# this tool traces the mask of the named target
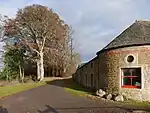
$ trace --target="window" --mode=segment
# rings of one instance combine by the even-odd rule
[[[86,74],[85,76],[85,82],[86,82],[85,84],[87,87],[88,83],[88,79]]]
[[[91,74],[91,87],[93,87],[93,82],[94,78],[93,74]]]
[[[141,88],[141,68],[123,68],[122,71],[122,78],[121,76],[122,80],[122,88]]]
[[[93,63],[91,63],[91,68],[93,68]]]
[[[130,54],[127,58],[128,63],[129,62],[133,62],[134,61],[134,57],[131,55]]]

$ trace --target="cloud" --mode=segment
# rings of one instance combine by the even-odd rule
[[[96,55],[96,52],[103,48],[105,46],[121,32],[136,20],[141,19],[150,19],[149,12],[149,7],[150,1],[146,0],[135,0],[137,1],[131,0],[29,0],[8,0],[6,1],[0,1],[0,13],[2,14],[6,14],[12,17],[14,16],[18,8],[22,8],[26,5],[36,4],[40,4],[45,5],[51,8],[60,15],[62,19],[66,21],[66,23],[72,25],[75,31],[74,38],[75,42],[74,45],[79,45],[75,48],[80,52],[83,62],[89,60]]]

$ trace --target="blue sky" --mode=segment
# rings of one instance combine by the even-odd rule
[[[81,55],[82,62],[83,61],[87,61],[94,57],[96,54],[96,52],[100,50],[105,46],[119,34],[136,20],[150,20],[150,0],[0,0],[0,14],[5,15],[3,14],[10,16],[10,17],[14,17],[18,8],[22,8],[27,5],[35,4],[39,4],[47,6],[50,8],[52,8],[55,12],[59,14],[62,19],[68,24],[72,26],[75,31],[74,36],[74,45],[76,49]]]

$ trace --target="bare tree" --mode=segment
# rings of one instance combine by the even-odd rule
[[[50,48],[51,54],[48,54],[47,52],[46,56],[52,55],[53,51],[52,53],[53,50],[56,55],[57,53],[57,48],[55,44],[58,42],[60,43],[59,39],[60,40],[64,40],[63,37],[65,37],[66,33],[68,29],[68,25],[65,24],[59,17],[59,16],[50,9],[44,6],[40,5],[31,5],[19,10],[17,13],[16,17],[13,19],[8,19],[5,23],[5,36],[10,37],[8,38],[14,37],[18,39],[20,43],[26,46],[30,52],[34,52],[36,53],[36,57],[34,57],[36,61],[37,65],[37,79],[41,81],[44,77],[44,55],[46,48]],[[55,57],[51,56],[49,57],[55,58],[57,57],[53,56]]]
[[[46,56],[45,59],[45,65],[46,63],[47,67],[48,67],[52,68],[49,70],[53,71],[51,73],[52,76],[65,76],[69,75],[68,76],[72,74],[75,70],[76,65],[80,62],[80,57],[79,57],[80,55],[74,50],[73,45],[73,41],[72,37],[74,32],[72,28],[70,26],[66,26],[66,28],[68,28],[65,33],[64,37],[59,40],[55,41],[53,45],[56,45],[50,48],[46,48],[45,53],[46,54],[50,53],[50,56]]]

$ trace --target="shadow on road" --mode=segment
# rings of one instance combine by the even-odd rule
[[[115,106],[101,107],[82,107],[66,108],[54,108],[48,105],[45,105],[46,109],[42,111],[43,110],[38,110],[38,113],[59,113],[59,111],[62,112],[66,113],[65,112],[69,113],[73,112],[82,113],[149,113],[150,111],[150,110],[136,109],[130,109],[122,107],[117,107],[119,106],[113,107]]]
[[[1,105],[0,107],[0,113],[8,113],[7,109],[2,107]]]
[[[96,92],[90,89],[85,88],[82,86],[76,83],[71,79],[73,78],[66,78],[64,79],[57,79],[52,81],[48,81],[47,84],[52,85],[58,86],[61,87],[68,88],[79,91],[83,91],[88,93],[93,94],[93,92]]]

